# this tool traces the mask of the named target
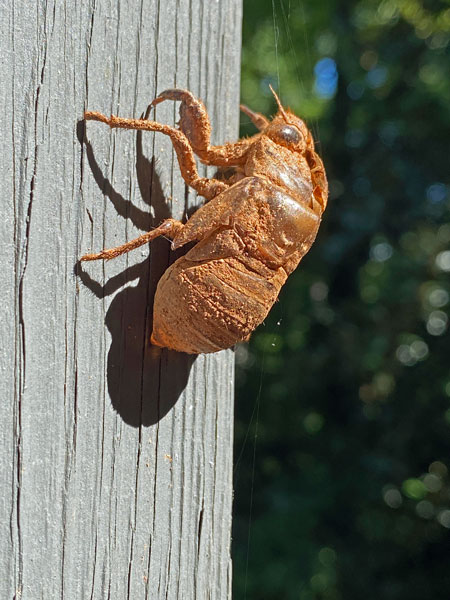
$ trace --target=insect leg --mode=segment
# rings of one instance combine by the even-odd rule
[[[256,127],[261,131],[265,129],[269,124],[269,120],[265,116],[260,113],[256,113],[250,109],[246,105],[240,104],[240,110],[249,117]]]
[[[153,100],[152,105],[154,106],[165,100],[181,101],[179,127],[189,141],[194,151],[204,164],[224,167],[231,166],[237,166],[245,163],[247,151],[254,141],[254,137],[241,140],[235,143],[228,143],[218,146],[210,146],[211,124],[204,104],[189,91],[180,89],[169,89],[161,93]]]
[[[128,119],[115,116],[108,117],[98,112],[86,112],[84,116],[86,120],[93,120],[100,121],[108,125],[112,128],[118,128],[155,131],[160,132],[170,137],[173,145],[176,152],[181,173],[185,182],[202,196],[210,200],[222,192],[228,189],[229,185],[224,182],[214,179],[203,178],[199,176],[192,148],[185,134],[181,131],[172,127],[158,123],[154,121],[143,119]]]
[[[172,239],[183,229],[184,225],[180,222],[173,219],[168,219],[156,228],[120,246],[110,249],[104,250],[98,253],[92,254],[87,254],[81,257],[80,261],[91,261],[101,259],[108,260],[124,254],[149,242],[160,236],[164,236]]]

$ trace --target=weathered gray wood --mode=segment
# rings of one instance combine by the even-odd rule
[[[193,358],[167,351],[155,352],[146,343],[151,328],[149,306],[157,279],[168,264],[170,251],[166,240],[157,240],[150,250],[143,248],[106,264],[92,262],[76,275],[75,264],[81,254],[125,242],[171,213],[178,219],[196,202],[194,195],[185,191],[169,141],[162,136],[111,130],[99,123],[79,123],[85,108],[134,117],[142,114],[156,93],[170,87],[186,87],[204,99],[212,118],[214,142],[237,137],[241,0],[176,0],[131,2],[20,0],[0,2],[0,78],[1,150],[0,287],[2,291],[0,371],[0,481],[1,485],[0,544],[0,598],[9,599],[209,599],[230,598],[230,547],[233,398],[233,352]],[[173,124],[179,110],[172,102],[157,106],[156,119]]]

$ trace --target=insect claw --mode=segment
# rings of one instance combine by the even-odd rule
[[[86,111],[84,114],[84,119],[87,120],[94,120],[102,122],[106,124],[110,124],[110,119],[101,113],[100,112],[92,111]]]

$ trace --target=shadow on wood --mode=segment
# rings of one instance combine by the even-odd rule
[[[113,406],[127,424],[137,427],[141,425],[147,426],[157,423],[174,405],[185,388],[195,356],[150,346],[150,336],[152,328],[153,299],[159,279],[169,264],[184,252],[171,253],[167,240],[157,239],[151,243],[151,258],[129,267],[103,284],[96,281],[76,262],[75,272],[85,286],[99,298],[111,295],[121,288],[109,306],[105,320],[112,339],[107,362],[107,378],[109,395]],[[95,158],[91,144],[85,139],[85,122],[80,120],[77,129],[78,139],[85,149],[89,165],[95,180],[101,190],[112,202],[119,215],[131,220],[134,225],[145,232],[152,227],[152,216],[133,205],[114,189],[109,180],[105,178]],[[144,156],[142,146],[142,132],[137,133],[137,145],[136,175],[141,195],[145,203],[154,210],[156,224],[171,216],[159,179],[154,167],[154,158],[150,161]],[[137,286],[126,285],[138,279]]]

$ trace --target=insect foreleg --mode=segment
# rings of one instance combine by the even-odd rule
[[[85,255],[79,260],[84,261],[91,261],[101,259],[108,260],[124,254],[149,242],[160,236],[164,236],[172,239],[183,229],[184,225],[180,222],[173,219],[168,219],[156,228],[120,246],[110,249],[104,250],[98,253]]]
[[[102,122],[108,125],[112,128],[118,128],[142,130],[155,131],[160,132],[170,137],[173,145],[176,152],[181,173],[187,185],[191,187],[208,200],[210,200],[229,187],[226,183],[215,179],[201,178],[198,173],[193,151],[188,139],[183,132],[172,127],[158,123],[154,121],[143,119],[130,119],[114,116],[108,117],[98,112],[86,112],[84,116],[86,120],[94,120]]]
[[[204,164],[222,167],[238,166],[245,163],[247,151],[255,140],[256,136],[241,140],[235,143],[228,143],[218,146],[210,145],[211,128],[210,121],[204,104],[189,91],[180,89],[168,89],[160,94],[153,100],[152,105],[154,106],[165,100],[181,101],[179,126],[189,141],[194,151]],[[263,119],[262,115],[258,115]]]

